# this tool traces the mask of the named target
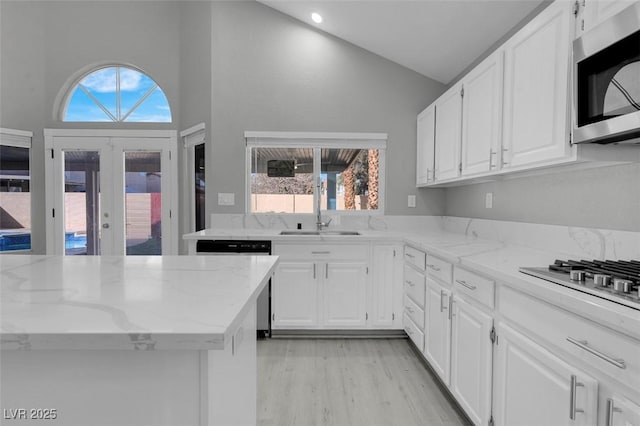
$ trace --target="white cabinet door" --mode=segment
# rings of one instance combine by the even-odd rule
[[[498,328],[498,336],[496,360],[494,367],[495,376],[494,397],[494,420],[496,425],[512,426],[517,425],[595,425],[597,418],[597,402],[598,386],[595,380],[581,371],[571,366],[533,341],[506,325],[501,323]]]
[[[427,278],[426,283],[425,329],[425,344],[424,353],[431,366],[441,378],[445,384],[449,385],[451,324],[449,316],[449,301],[451,296],[451,292],[438,284],[430,278]]]
[[[280,262],[272,279],[272,328],[312,328],[318,326],[317,305],[318,298],[317,273],[317,267],[315,263],[310,261],[287,261]]]
[[[366,325],[366,286],[367,266],[366,262],[327,262],[322,265],[324,281],[322,286],[323,292],[323,300],[322,304],[324,308],[323,322],[324,328],[358,328]]]
[[[535,163],[545,164],[545,162],[567,156],[570,151],[568,136],[569,129],[568,110],[570,55],[570,29],[573,23],[572,2],[556,1],[544,10],[505,44],[503,140],[503,166],[508,168]]]
[[[433,182],[435,147],[435,104],[432,104],[417,116],[417,148],[416,171],[416,183],[418,186],[427,184]]]
[[[368,311],[370,328],[402,328],[401,315],[403,307],[402,302],[402,276],[403,272],[402,245],[374,245],[372,255],[371,293]]]
[[[463,78],[462,121],[462,150],[461,155],[462,169],[461,173],[463,176],[490,171],[496,168],[498,160],[498,152],[501,145],[503,52],[499,51],[489,57]]]
[[[492,317],[459,298],[454,298],[452,305],[451,369],[451,377],[450,390],[458,402],[463,408],[474,424],[487,424],[491,415],[492,363],[493,344],[489,337],[493,323]]]
[[[461,132],[462,108],[461,85],[455,85],[435,101],[436,113],[435,142],[435,180],[439,181],[454,178],[459,176]]]
[[[607,426],[640,426],[640,406],[623,397],[615,396],[611,398],[608,398],[606,404],[606,414],[605,421]]]

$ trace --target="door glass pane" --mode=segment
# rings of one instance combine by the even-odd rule
[[[161,192],[161,152],[131,151],[125,153],[125,227],[126,255],[161,255],[161,240],[162,205]]]
[[[0,251],[27,250],[31,249],[31,208],[29,162],[29,148],[1,145],[0,150]]]
[[[313,199],[314,188],[313,167],[313,148],[252,148],[251,153],[251,212],[296,213],[310,213],[314,212]]]
[[[195,230],[198,231],[204,229],[206,217],[205,216],[205,144],[199,144],[194,147],[194,151],[195,191]]]
[[[322,183],[321,198],[321,205],[323,210],[378,210],[379,166],[379,149],[330,149],[322,148],[321,153],[321,179]]]
[[[96,151],[64,151],[64,175],[65,195],[64,199],[65,219],[65,255],[100,255],[100,154]]]

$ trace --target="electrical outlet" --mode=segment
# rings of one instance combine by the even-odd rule
[[[493,193],[491,192],[485,194],[485,208],[490,209],[492,208],[493,202]]]
[[[416,206],[416,196],[414,195],[408,195],[408,207],[413,208],[417,207]]]
[[[235,205],[235,194],[233,193],[218,193],[218,205],[228,206],[232,206]]]

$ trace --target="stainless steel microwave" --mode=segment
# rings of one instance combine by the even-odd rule
[[[623,11],[585,33],[573,42],[573,143],[621,143],[640,144],[640,3],[636,3]]]

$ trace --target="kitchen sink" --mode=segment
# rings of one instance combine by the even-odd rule
[[[286,231],[281,231],[280,235],[297,235],[301,236],[318,235],[318,236],[325,235],[347,236],[351,236],[360,235],[360,233],[356,231],[350,231],[328,230],[319,231],[307,230],[284,230]]]

